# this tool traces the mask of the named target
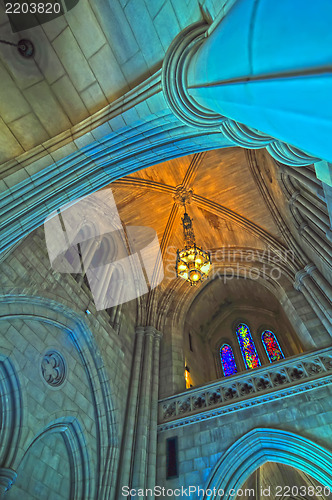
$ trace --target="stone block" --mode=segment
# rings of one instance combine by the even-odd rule
[[[66,383],[66,396],[72,401],[74,401],[76,397],[77,392],[77,388],[72,384],[70,380],[67,380]]]
[[[0,112],[2,119],[6,122],[10,122],[22,116],[26,115],[30,111],[30,107],[24,96],[20,90],[18,89],[10,75],[2,63],[0,61],[0,79],[1,83],[0,90]]]
[[[110,102],[122,96],[128,89],[128,85],[124,75],[123,76],[122,68],[118,63],[108,43],[106,43],[102,48],[89,59],[89,63],[95,75],[97,80],[103,91],[106,97]]]
[[[180,463],[179,470],[180,468],[180,474],[186,474],[195,470],[196,470],[194,467],[194,462],[191,460],[187,460],[185,461]]]
[[[61,16],[57,18],[42,25],[42,28],[45,33],[47,37],[51,42],[63,31],[64,31],[68,24],[66,19],[65,16]]]
[[[95,78],[72,32],[70,28],[66,28],[53,42],[53,46],[64,66],[69,77],[77,90],[81,91],[85,89],[95,82]]]
[[[202,20],[202,14],[199,7],[199,2],[194,2],[191,0],[190,7],[189,9],[184,1],[174,0],[170,0],[181,28],[182,29],[195,22]]]
[[[133,88],[140,83],[150,76],[150,70],[148,64],[143,56],[142,52],[139,51],[124,63],[121,65],[121,69],[124,76],[129,85],[130,88]]]
[[[34,60],[18,57],[16,47],[5,45],[7,44],[0,44],[0,58],[2,60],[5,67],[11,76],[15,84],[19,89],[23,90],[43,80],[44,77],[37,64]],[[1,39],[9,40],[13,40],[13,35],[11,27],[9,23],[1,26]],[[32,41],[36,47],[39,46],[38,37],[33,30],[24,30],[24,36]],[[38,48],[45,53],[46,49],[42,45]],[[38,26],[34,30],[38,31]]]
[[[107,99],[100,86],[98,82],[94,82],[87,88],[81,92],[81,97],[88,111],[92,114],[101,109],[107,105]]]
[[[157,16],[160,11],[165,4],[169,3],[169,0],[157,0],[151,1],[147,0],[146,2],[146,6],[151,17],[153,20]]]
[[[11,131],[0,117],[0,162],[5,162],[16,156],[20,155],[24,151],[20,143],[17,139],[15,135],[15,130]]]
[[[71,124],[69,120],[53,93],[50,87],[44,81],[26,90],[25,95],[36,115],[48,133],[52,137],[69,128],[70,128]]]
[[[106,43],[106,39],[100,26],[88,1],[86,0],[80,0],[77,6],[66,13],[65,16],[69,26],[73,33],[82,51],[86,58],[90,58],[94,54]]]
[[[19,142],[24,149],[27,150],[31,149],[36,146],[49,139],[49,135],[46,130],[36,116],[32,112],[10,123],[9,127],[12,133]]]
[[[85,119],[89,114],[83,102],[79,93],[74,86],[68,76],[69,75],[65,75],[52,84],[52,89],[53,91],[65,111],[72,125],[74,125]]]
[[[191,460],[200,456],[200,451],[199,447],[195,447],[189,442],[188,441],[188,436],[185,436],[182,441],[185,446],[186,446],[185,453],[186,460]]]
[[[0,180],[0,193],[5,193],[3,192],[8,191],[8,187],[3,180]]]
[[[137,124],[137,126],[140,119],[140,118],[135,108],[130,108],[122,114],[122,116],[127,126],[131,126]]]
[[[52,45],[49,41],[42,27],[34,27],[32,31],[34,35],[38,34],[38,40],[39,46],[44,49],[36,52],[35,59],[38,65],[38,66],[45,78],[48,83],[51,84],[60,78],[65,74],[65,70],[63,66],[61,61],[55,51]]]
[[[26,181],[24,180],[29,179],[29,176],[25,169],[21,169],[16,171],[10,175],[4,178],[4,181],[8,188],[12,188],[14,187],[21,182]]]
[[[77,152],[78,149],[73,141],[69,143],[56,150],[52,151],[51,156],[54,161],[54,162],[59,163],[65,158]],[[82,110],[82,117],[85,118],[85,114],[88,115],[88,111],[84,108],[84,114]],[[69,112],[72,113],[73,109]],[[68,114],[69,114],[68,108],[67,110]]]
[[[194,440],[195,446],[203,445],[208,444],[211,440],[210,431],[208,430],[204,430],[206,431],[202,431],[196,434],[195,433]]]
[[[152,67],[162,62],[165,51],[162,46],[156,29],[143,0],[130,0],[124,10],[129,23],[132,27],[136,39],[140,48],[140,50],[149,67]],[[135,21],[139,15],[140,23],[135,22]]]
[[[174,11],[172,4],[169,2],[165,2],[164,6],[163,6],[154,19],[154,25],[158,34],[160,40],[165,52],[166,52],[173,40],[181,30],[181,29]]]
[[[51,165],[52,165],[53,161],[52,157],[50,155],[46,154],[46,155],[32,162],[31,164],[26,166],[25,169],[29,176],[33,176],[41,171],[45,168]]]
[[[116,50],[116,58],[120,65],[121,65],[138,52],[139,48],[129,22],[128,21],[121,6],[117,0],[110,2],[106,2],[103,0],[97,0],[93,2],[92,7],[102,29],[109,42],[110,48]]]
[[[185,481],[186,484],[195,486],[200,484],[200,475],[198,471],[193,471],[184,475]]]
[[[8,17],[5,11],[5,5],[2,3],[0,3],[0,26],[8,23]]]

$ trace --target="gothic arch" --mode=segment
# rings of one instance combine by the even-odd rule
[[[230,491],[239,489],[248,477],[259,467],[269,461],[281,463],[294,467],[308,474],[324,485],[332,489],[332,473],[330,465],[332,461],[332,453],[321,446],[306,438],[287,431],[267,428],[256,428],[244,435],[229,448],[218,462],[208,481],[205,490],[224,490],[223,500],[231,498]],[[209,500],[213,498],[220,499],[221,495],[214,497],[206,493],[201,500]]]
[[[217,378],[221,378],[224,376],[223,371],[220,352],[223,345],[226,344],[230,346],[232,350],[236,365],[238,370],[243,368],[239,362],[241,361],[240,354],[237,350],[238,345],[233,341],[237,339],[230,339],[222,335],[214,345],[213,350],[213,356],[215,365],[215,369]]]
[[[71,487],[70,496],[71,500],[89,500],[93,497],[91,476],[90,472],[88,451],[83,432],[78,420],[73,417],[66,417],[55,420],[43,428],[33,439],[26,450],[20,462],[19,466],[24,460],[34,444],[44,437],[52,433],[56,433],[61,435],[65,443],[68,452],[70,464]]]
[[[229,342],[222,342],[218,344],[220,344],[219,351],[219,365],[221,366],[221,370],[224,376],[228,376],[232,375],[238,371],[238,367],[236,361],[234,350],[231,343]],[[224,357],[225,357],[225,352],[228,352],[228,363],[232,364],[233,366],[227,371],[232,372],[226,374],[225,371],[227,368],[224,366],[227,361]],[[223,354],[222,352],[223,349]]]
[[[20,384],[17,372],[11,360],[2,351],[0,354],[0,419],[1,423],[0,432],[0,467],[11,468],[16,458],[21,434],[22,422],[22,397]]]
[[[116,468],[118,449],[116,426],[114,411],[108,376],[104,366],[101,354],[92,333],[80,316],[64,305],[51,300],[34,296],[10,295],[1,297],[0,312],[0,320],[9,320],[14,318],[29,319],[50,324],[65,331],[71,339],[81,358],[91,389],[95,410],[99,454],[98,459],[98,475],[96,489],[98,499],[109,499],[110,489],[112,481],[112,475]],[[13,468],[17,467],[17,463],[13,463]]]
[[[214,265],[214,279],[218,279],[220,277],[228,279],[234,278],[239,279],[241,278],[256,281],[267,289],[278,299],[280,303],[288,301],[288,290],[293,288],[292,283],[294,279],[294,274],[287,262],[280,265],[280,275],[278,278],[268,273],[262,264],[274,265],[268,260],[264,261],[264,253],[256,249],[257,255],[257,260],[251,262],[241,261],[235,259],[223,262],[216,262]],[[208,280],[200,289],[191,290],[195,287],[188,287],[184,280],[173,280],[165,291],[160,300],[160,307],[164,310],[173,309],[173,322],[177,324],[182,323],[186,313],[195,299],[202,291],[206,287],[214,280]],[[169,299],[171,294],[177,290],[179,297],[174,305]],[[250,269],[254,266],[260,272],[259,276],[250,276]],[[164,327],[160,318],[158,323],[158,327],[161,331]]]
[[[265,271],[261,261],[258,260],[251,263],[242,262],[241,267],[237,267],[237,261],[231,262],[223,262],[215,264],[215,279],[218,279],[218,273],[221,272],[221,277],[225,277],[228,279],[227,271],[230,271],[229,279],[233,278],[254,281],[263,286],[273,294],[279,302],[282,308],[293,313],[287,317],[294,318],[292,324],[302,343],[307,348],[313,348],[317,345],[322,345],[318,342],[322,339],[314,337],[314,331],[308,329],[306,325],[294,307],[292,302],[293,286],[291,277],[292,273],[289,266],[281,267],[281,277],[277,279],[269,274]],[[215,280],[209,280],[199,289],[191,290],[195,287],[188,287],[184,280],[173,280],[168,289],[163,294],[159,302],[159,308],[166,311],[171,309],[172,315],[165,314],[156,320],[159,330],[164,331],[168,328],[172,329],[176,325],[180,325],[183,329],[186,315],[192,304],[199,294]],[[256,280],[247,275],[251,265],[255,265],[260,272],[260,275]],[[169,298],[175,291],[179,292],[175,303]]]

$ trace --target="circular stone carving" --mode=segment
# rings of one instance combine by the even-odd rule
[[[41,369],[42,375],[44,379],[49,385],[53,387],[57,387],[61,385],[64,381],[66,373],[65,362],[62,356],[57,351],[53,350],[45,353],[41,365]]]

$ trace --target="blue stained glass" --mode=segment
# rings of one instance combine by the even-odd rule
[[[223,372],[225,377],[237,373],[237,369],[235,360],[232,349],[229,344],[223,344],[220,349],[220,353],[221,361]]]
[[[284,355],[279,344],[275,335],[272,331],[266,330],[262,333],[262,341],[269,358],[270,362],[279,361],[277,360],[284,359]]]
[[[262,365],[261,363],[254,343],[251,334],[249,327],[242,323],[237,326],[236,332],[240,346],[242,354],[245,364],[246,368],[252,369]]]

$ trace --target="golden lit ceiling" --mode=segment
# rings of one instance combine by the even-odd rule
[[[190,203],[186,204],[188,213],[193,219],[197,245],[213,251],[222,248],[250,248],[264,250],[274,242],[280,243],[281,238],[272,216],[257,185],[248,161],[247,151],[239,148],[231,148],[206,152],[172,160],[134,173],[111,184],[114,196],[123,224],[153,227],[157,233],[162,250],[166,278],[174,278],[175,253],[177,248],[183,248],[183,233],[181,221],[184,211],[182,206],[176,199],[177,189],[189,193]]]

